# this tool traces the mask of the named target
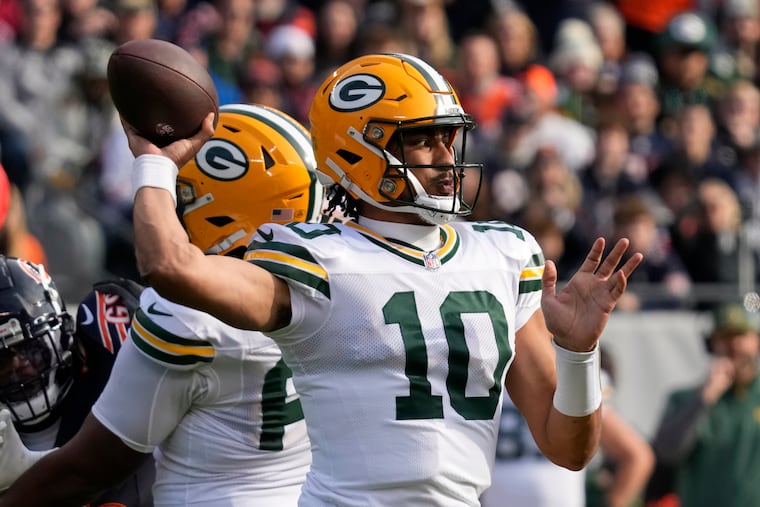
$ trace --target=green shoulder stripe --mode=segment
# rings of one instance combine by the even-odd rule
[[[326,298],[330,299],[329,278],[327,271],[321,266],[307,249],[299,246],[275,241],[261,242],[253,241],[243,259],[266,270],[275,275],[316,290],[323,294]]]
[[[157,362],[173,368],[191,367],[199,363],[208,363],[213,360],[215,353],[213,346],[210,342],[203,340],[189,340],[171,333],[151,320],[142,310],[138,309],[133,319],[130,334],[135,345],[144,353]]]

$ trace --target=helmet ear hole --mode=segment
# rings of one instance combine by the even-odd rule
[[[262,145],[261,150],[263,155],[265,168],[268,170],[275,166],[276,162],[275,161],[267,150],[263,148],[263,146]]]
[[[354,165],[358,163],[363,159],[360,155],[344,149],[340,149],[336,151],[338,155],[349,164]]]
[[[223,227],[229,224],[234,222],[234,218],[227,216],[214,216],[212,217],[206,217],[205,220],[216,227]]]

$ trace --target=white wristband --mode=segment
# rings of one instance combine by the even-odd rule
[[[560,412],[566,415],[576,417],[586,416],[596,411],[601,404],[602,399],[600,369],[600,357],[598,346],[591,352],[575,352],[562,348],[552,341],[556,352],[557,385],[553,400],[554,407]]]
[[[139,189],[143,187],[147,187],[160,188],[168,191],[171,195],[176,206],[177,201],[176,196],[176,183],[178,171],[176,164],[166,157],[160,155],[144,154],[139,156],[134,160],[132,173],[133,199]]]

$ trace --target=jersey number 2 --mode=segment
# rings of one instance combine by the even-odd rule
[[[504,369],[512,354],[508,341],[508,324],[501,304],[492,293],[484,291],[451,292],[439,308],[448,347],[448,372],[446,384],[452,408],[466,420],[486,420],[494,417],[502,389],[501,380]],[[398,324],[406,353],[405,373],[410,383],[410,395],[396,397],[396,420],[443,419],[442,396],[433,394],[428,375],[428,359],[427,350],[413,292],[400,292],[394,294],[382,309],[386,324]],[[498,351],[498,359],[493,374],[493,383],[487,396],[466,396],[470,355],[465,335],[465,327],[462,314],[487,314],[491,321]]]

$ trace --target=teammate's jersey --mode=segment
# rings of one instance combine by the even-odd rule
[[[258,506],[262,505],[295,506],[311,459],[303,414],[287,368],[275,343],[262,334],[233,328],[207,314],[164,300],[153,289],[145,289],[131,327],[131,339],[125,343],[114,367],[111,381],[93,409],[94,415],[129,446],[141,452],[155,451],[157,470],[154,498],[155,506]]]
[[[573,471],[554,464],[539,451],[524,418],[506,394],[504,398],[491,487],[481,495],[482,507],[585,507],[585,470]]]
[[[305,483],[300,506],[385,506],[478,505],[479,494],[489,486],[505,375],[513,356],[515,333],[539,307],[543,257],[533,237],[522,229],[502,223],[458,223],[440,227],[442,247],[427,253],[409,245],[393,243],[356,224],[293,224],[260,228],[245,258],[285,279],[291,288],[292,323],[271,335],[280,345],[302,401],[312,444],[312,468]]]

